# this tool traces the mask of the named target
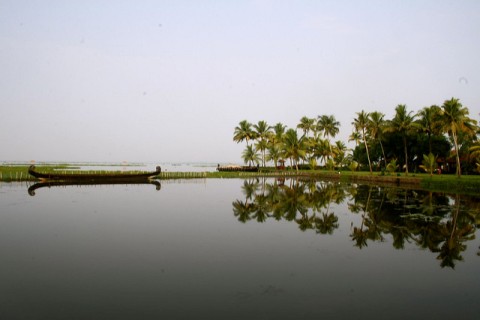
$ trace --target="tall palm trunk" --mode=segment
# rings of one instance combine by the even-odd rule
[[[459,178],[461,175],[461,167],[459,153],[457,139],[457,135],[455,131],[452,131],[452,133],[454,144],[456,156],[456,160],[457,166],[456,173]]]
[[[380,139],[379,138],[379,142],[381,147],[382,154],[384,158],[385,167],[385,169],[387,165],[387,161],[385,153],[383,146],[383,145]]]
[[[372,168],[371,161],[370,159],[368,145],[366,139],[365,129],[362,130],[362,131],[364,143],[365,145],[367,156],[368,161],[369,165],[369,169],[371,174],[373,173]]]
[[[429,131],[426,133],[428,134],[429,148],[429,153],[432,153],[432,149],[431,136],[431,132]]]
[[[405,159],[406,174],[407,176],[409,172],[408,169],[408,158],[407,145],[407,141],[406,136],[405,134],[403,138],[404,142],[404,145]]]

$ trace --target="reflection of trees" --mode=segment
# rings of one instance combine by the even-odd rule
[[[259,187],[259,183],[258,180],[253,180],[249,181],[245,180],[242,187],[242,191],[245,196],[245,201],[237,200],[232,204],[233,206],[234,215],[237,217],[239,221],[244,223],[249,220],[251,220],[251,216],[256,210],[256,205],[251,201]]]
[[[414,243],[422,248],[426,248],[433,252],[438,252],[442,267],[455,267],[455,261],[463,261],[461,254],[466,248],[466,241],[474,239],[474,235],[480,210],[471,210],[469,204],[473,199],[466,200],[462,205],[458,194],[453,199],[443,194],[436,194],[431,192],[407,190],[391,187],[383,187],[359,186],[357,192],[348,205],[350,210],[355,213],[362,213],[362,219],[360,225],[354,227],[351,237],[357,247],[366,246],[368,241],[384,241],[384,235],[391,235],[393,248],[403,249],[406,242]],[[379,192],[371,192],[374,187]]]
[[[463,258],[461,254],[466,248],[465,241],[475,239],[475,226],[472,222],[476,219],[467,213],[460,213],[460,199],[459,195],[455,195],[454,206],[451,219],[441,225],[440,232],[444,241],[439,251],[440,253],[438,257],[441,262],[442,267],[448,266],[449,267],[454,268],[455,264],[455,260],[463,261]]]
[[[271,219],[295,222],[301,231],[312,230],[318,234],[329,235],[339,228],[339,221],[334,211],[335,205],[343,203],[348,197],[347,206],[350,212],[360,215],[360,220],[356,225],[352,225],[350,236],[356,247],[361,248],[368,246],[368,242],[383,242],[390,238],[393,248],[402,249],[409,243],[438,254],[441,266],[454,268],[456,261],[462,261],[467,241],[474,239],[475,230],[480,224],[480,205],[477,198],[471,197],[450,196],[431,192],[407,190],[394,187],[384,187],[298,179],[282,180],[261,180],[244,180],[242,188],[244,199],[232,202],[234,216],[244,223],[251,221],[264,222]]]
[[[291,179],[287,185],[284,181],[269,183],[265,181],[261,183],[257,180],[244,181],[242,188],[246,200],[237,200],[232,203],[234,214],[240,222],[245,222],[254,219],[259,222],[263,222],[270,218],[277,220],[293,221],[297,223],[300,230],[305,231],[311,229],[323,234],[332,234],[335,229],[338,228],[338,218],[330,209],[332,202],[341,203],[346,193],[332,183],[324,182],[317,182],[313,180],[307,180]]]
[[[316,217],[315,220],[315,227],[317,231],[317,233],[324,234],[332,234],[334,230],[338,228],[339,226],[338,221],[338,217],[333,213],[322,213],[321,217]]]

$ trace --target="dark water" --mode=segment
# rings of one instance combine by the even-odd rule
[[[154,185],[62,186],[35,189],[35,196],[28,195],[26,184],[0,184],[0,319],[340,319],[417,319],[445,318],[479,319],[480,263],[478,234],[480,199],[475,197],[435,194],[419,191],[319,182],[260,180],[211,180],[163,182],[159,191]]]

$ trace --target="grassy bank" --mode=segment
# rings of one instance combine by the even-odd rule
[[[29,165],[4,165],[0,167],[0,181],[8,182],[19,181],[35,181],[36,179],[28,173]],[[81,167],[77,165],[59,164],[40,164],[35,166],[35,170],[39,172],[46,173],[52,172],[63,173],[77,173],[94,174],[98,174],[115,173],[120,171],[104,170],[80,170]],[[121,171],[123,174],[136,173],[142,172],[137,170],[131,170],[127,171]]]
[[[382,175],[378,173],[341,171],[341,172],[321,170],[302,170],[298,172],[294,170],[290,170],[278,171],[269,169],[256,172],[162,172],[158,178],[163,180],[178,179],[221,178],[283,177],[294,177],[324,179],[354,183],[367,183],[385,185],[395,185],[403,187],[418,188],[434,191],[447,192],[454,192],[472,194],[476,195],[480,194],[480,176],[476,175],[465,175],[459,178],[453,175],[435,175],[431,177],[427,174],[410,174],[408,177],[403,174],[397,175]],[[28,165],[8,165],[6,166],[0,166],[0,181],[10,182],[11,181],[35,181],[35,178],[28,174]],[[36,170],[42,172],[59,171],[79,172],[78,167],[66,164],[58,165],[37,165]],[[89,171],[89,173],[104,173],[113,171]]]
[[[295,170],[278,171],[268,170],[257,172],[194,172],[190,173],[178,172],[162,173],[160,179],[211,178],[242,178],[265,177],[276,177],[280,178],[294,177],[324,179],[352,183],[361,183],[383,185],[393,185],[408,188],[416,188],[441,192],[455,192],[467,194],[480,195],[480,176],[476,175],[465,175],[459,178],[454,175],[435,175],[431,177],[427,174],[410,174],[408,177],[403,174],[387,175],[381,175],[380,173],[358,172],[343,171],[339,172],[320,170],[308,170],[296,172]]]
[[[29,175],[28,172],[28,166],[17,165],[15,166],[0,166],[0,181],[8,182],[15,181],[33,181],[36,179],[35,178]]]
[[[458,179],[455,175],[435,175],[431,177],[427,174],[410,174],[408,177],[403,174],[387,175],[381,175],[380,173],[358,172],[343,171],[339,172],[320,170],[308,170],[296,172],[295,170],[278,171],[268,170],[257,172],[176,172],[162,173],[159,179],[177,179],[200,178],[220,178],[224,179],[235,178],[243,178],[266,177],[286,178],[292,177],[322,179],[353,183],[359,183],[383,185],[393,185],[408,188],[415,188],[441,192],[453,192],[467,194],[480,195],[480,176],[476,175],[470,176],[465,175]]]

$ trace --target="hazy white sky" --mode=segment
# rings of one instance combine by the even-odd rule
[[[244,145],[232,142],[234,128],[241,120],[279,122],[295,128],[302,116],[315,117],[322,114],[333,114],[341,124],[340,133],[336,138],[346,141],[352,130],[351,123],[357,111],[381,111],[392,117],[396,105],[405,104],[414,111],[456,96],[470,109],[472,117],[478,120],[480,109],[480,1],[405,1],[160,1],[42,1],[0,0],[0,160],[113,161],[166,162],[175,161],[240,162]]]

